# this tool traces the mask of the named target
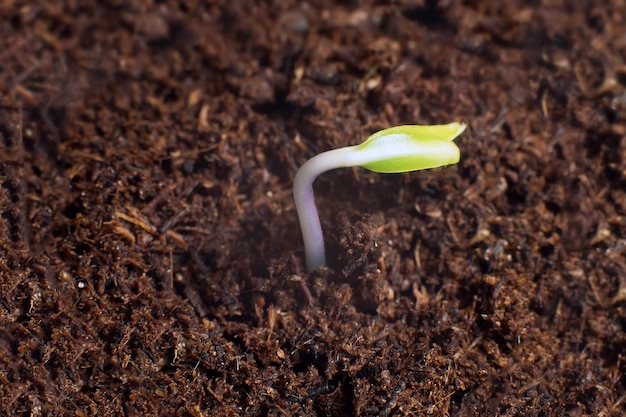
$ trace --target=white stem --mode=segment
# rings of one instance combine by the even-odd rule
[[[306,266],[308,271],[326,265],[325,249],[322,230],[319,216],[314,199],[313,184],[315,178],[324,172],[338,168],[356,166],[354,155],[355,146],[350,146],[321,153],[313,157],[300,167],[295,176],[293,188],[294,199],[304,241]]]

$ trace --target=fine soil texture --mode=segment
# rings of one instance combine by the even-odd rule
[[[625,0],[399,0],[395,1],[185,0],[4,1],[0,10],[0,416],[623,416],[626,410],[626,5]],[[378,174],[354,167],[320,175],[314,186],[327,244],[328,267],[305,272],[303,246],[291,189],[296,168],[318,152],[359,143],[374,132],[394,125],[450,123],[467,122],[468,130],[456,140],[462,154],[458,165],[404,174]]]

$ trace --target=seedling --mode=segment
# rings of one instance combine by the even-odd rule
[[[397,126],[377,132],[361,144],[327,151],[313,157],[300,167],[295,176],[293,188],[294,199],[303,237],[305,249],[306,267],[308,271],[326,265],[325,250],[321,225],[314,198],[313,185],[315,178],[324,172],[337,168],[359,166],[378,173],[398,173],[433,168],[457,163],[460,158],[460,150],[452,141],[466,129],[466,125],[461,123],[449,123],[451,124],[425,126],[415,125]]]

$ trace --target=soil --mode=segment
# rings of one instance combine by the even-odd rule
[[[31,1],[5,0],[0,7],[0,414],[15,416],[115,416],[119,415],[260,416],[620,416],[626,414],[626,6],[623,0],[443,1],[217,1],[181,0]],[[462,120],[470,127],[458,140],[462,161],[456,166],[399,175],[379,175],[360,169],[335,170],[317,179],[316,192],[328,248],[329,266],[306,274],[291,186],[297,166],[321,151],[362,142],[372,132],[395,125],[445,123]]]

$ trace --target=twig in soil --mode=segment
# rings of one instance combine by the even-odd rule
[[[129,207],[125,207],[134,215],[128,215],[118,210],[115,212],[115,216],[119,219],[135,225],[139,227],[150,234],[154,236],[158,236],[158,231],[156,227],[150,224],[147,220],[143,219],[141,215],[135,210]]]
[[[452,123],[444,125],[421,126],[415,125],[393,127],[377,132],[360,145],[345,147],[324,152],[308,160],[297,172],[294,180],[293,193],[304,241],[307,271],[326,265],[324,242],[318,212],[314,201],[313,184],[316,177],[322,173],[336,168],[360,166],[378,173],[399,173],[433,168],[457,163],[460,158],[460,151],[452,141],[465,130],[466,125],[461,123]]]

